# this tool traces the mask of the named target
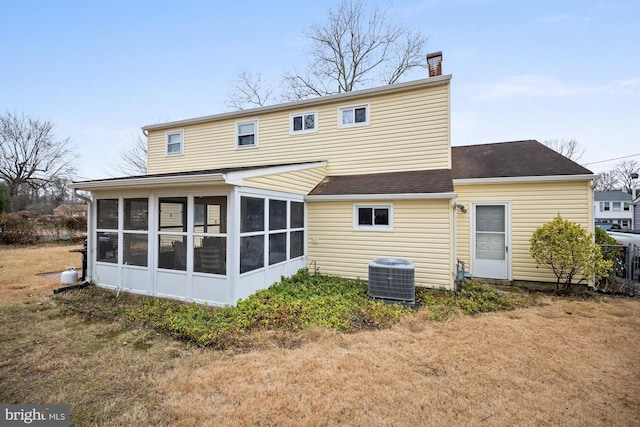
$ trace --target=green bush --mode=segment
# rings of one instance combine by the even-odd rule
[[[537,263],[549,267],[556,277],[556,290],[569,291],[573,285],[582,283],[593,278],[597,280],[608,275],[613,265],[612,261],[604,259],[599,246],[595,244],[593,234],[589,233],[578,224],[565,220],[558,214],[554,219],[535,230],[530,240],[530,254]]]

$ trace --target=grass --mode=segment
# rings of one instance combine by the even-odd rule
[[[172,300],[128,295],[117,296],[112,292],[93,287],[63,294],[55,298],[67,309],[77,314],[112,320],[118,319],[129,322],[134,322],[190,344],[217,349],[245,349],[255,347],[252,343],[254,333],[264,331],[279,332],[278,340],[288,333],[293,342],[297,340],[295,333],[315,328],[325,328],[339,332],[354,332],[369,329],[383,329],[391,327],[414,310],[404,304],[389,304],[369,299],[366,282],[321,275],[310,275],[306,269],[237,303],[237,307],[213,308],[195,304],[186,304]],[[430,319],[450,319],[457,315],[510,309],[514,305],[512,301],[501,296],[495,291],[479,285],[469,285],[464,293],[456,293],[418,288],[416,293],[419,309],[426,310]]]
[[[297,326],[278,317],[280,303],[262,307],[270,301],[318,299],[339,282],[331,278],[326,286],[310,280],[305,286],[267,291],[247,309],[269,313],[221,350],[195,345],[195,341],[173,338],[173,332],[150,324],[158,307],[180,311],[195,324],[219,311],[209,308],[123,294],[119,296],[94,287],[52,298],[51,290],[60,285],[54,281],[37,289],[13,290],[17,301],[0,300],[0,401],[4,403],[68,403],[71,408],[71,424],[81,426],[150,425],[158,426],[225,425],[289,426],[310,425],[477,425],[481,426],[526,425],[606,426],[615,425],[640,425],[639,381],[640,361],[636,338],[640,325],[640,300],[628,298],[580,298],[498,295],[481,288],[467,295],[418,290],[419,310],[409,310],[388,324],[372,315],[373,323],[348,320],[349,328],[317,326],[314,319]],[[10,280],[0,275],[0,293],[19,283],[27,284],[35,277],[27,259],[14,259],[24,249],[0,250],[0,266],[12,265],[24,271]],[[42,259],[66,255],[67,248],[37,247],[29,254]],[[346,287],[347,301],[361,293],[362,285],[355,282]],[[512,309],[493,307],[507,301]],[[338,313],[327,317],[341,319]]]

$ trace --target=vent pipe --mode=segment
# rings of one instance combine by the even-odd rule
[[[433,77],[442,75],[442,60],[443,58],[442,51],[437,51],[439,52],[435,52],[427,54],[427,64],[429,73],[429,77]]]

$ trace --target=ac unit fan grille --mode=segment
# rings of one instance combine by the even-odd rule
[[[411,304],[415,304],[415,290],[414,271],[413,264],[405,260],[394,260],[395,262],[390,262],[386,259],[380,259],[372,262],[369,266],[368,291],[369,296],[376,299],[395,301],[402,301]]]

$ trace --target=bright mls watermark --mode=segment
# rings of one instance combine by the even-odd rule
[[[17,405],[5,404],[0,404],[0,426],[23,426],[27,425],[31,426],[50,427],[69,427],[70,423],[69,416],[70,410],[69,405],[61,404],[42,405],[26,404]]]

